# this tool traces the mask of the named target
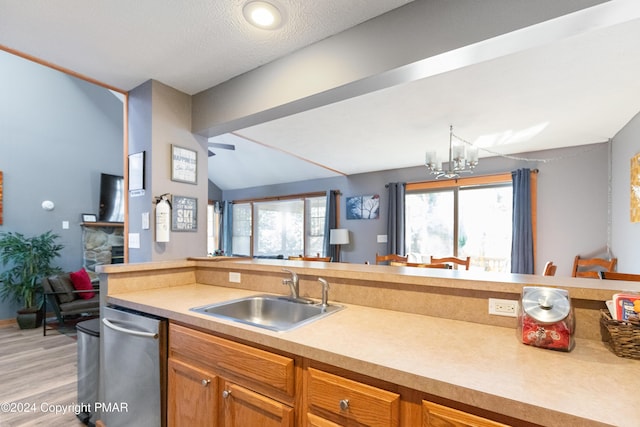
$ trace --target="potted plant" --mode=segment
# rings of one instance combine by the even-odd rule
[[[57,243],[58,236],[50,230],[40,235],[26,238],[22,233],[6,232],[0,233],[0,261],[3,267],[9,267],[0,273],[0,300],[13,300],[22,305],[22,309],[18,310],[17,319],[20,329],[35,328],[41,323],[42,318],[40,309],[43,301],[42,294],[42,278],[63,271],[58,267],[53,266],[52,261],[59,256],[64,246]]]

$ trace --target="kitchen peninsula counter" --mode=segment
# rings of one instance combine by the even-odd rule
[[[356,303],[353,299],[361,296],[338,288],[369,284],[384,294],[379,281],[397,283],[400,292],[418,293],[421,282],[431,289],[449,280],[452,296],[463,294],[473,276],[455,274],[445,280],[441,272],[417,273],[379,266],[357,267],[311,265],[305,262],[210,262],[197,259],[174,262],[103,267],[100,280],[108,288],[103,302],[127,307],[168,318],[180,323],[297,355],[481,409],[548,426],[598,426],[602,425],[637,426],[640,419],[640,408],[637,404],[640,381],[640,362],[616,357],[599,340],[577,338],[575,349],[568,353],[540,349],[523,345],[517,340],[513,326],[509,327],[415,313],[412,307],[383,308]],[[317,298],[321,286],[313,281],[320,273],[333,284],[329,294],[330,302],[336,297],[345,309],[293,330],[280,333],[192,312],[190,308],[261,293],[286,293],[280,282],[284,277],[283,265],[301,274],[301,294]],[[576,295],[597,299],[602,291],[590,281],[587,287],[572,289]],[[523,285],[508,283],[504,292],[486,284],[475,284],[487,288],[483,292],[512,293]],[[228,281],[230,272],[241,274],[242,285]],[[399,307],[407,302],[394,301]]]

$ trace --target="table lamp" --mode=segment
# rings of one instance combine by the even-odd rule
[[[340,245],[348,244],[350,243],[349,234],[349,229],[330,229],[330,245],[336,245],[336,257],[338,262],[341,262],[341,256]]]

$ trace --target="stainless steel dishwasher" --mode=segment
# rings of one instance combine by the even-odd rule
[[[108,427],[127,427],[132,426],[147,427],[163,427],[166,423],[165,393],[166,389],[167,332],[167,320],[123,308],[105,307],[102,314],[104,351],[103,358],[103,395],[100,418]]]

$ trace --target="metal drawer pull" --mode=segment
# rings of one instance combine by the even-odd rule
[[[202,379],[201,383],[203,387],[207,387],[210,383],[210,380],[208,379]]]
[[[348,410],[349,408],[349,400],[347,399],[342,399],[341,401],[340,399],[339,405],[341,410]]]
[[[231,393],[231,391],[229,390],[224,390],[222,393],[222,397],[226,399],[226,398],[230,397]]]

